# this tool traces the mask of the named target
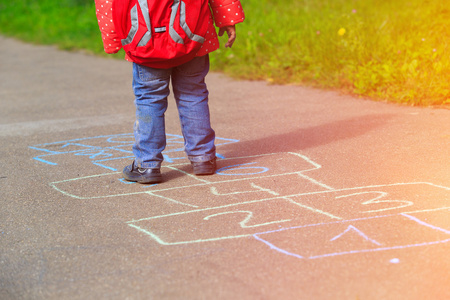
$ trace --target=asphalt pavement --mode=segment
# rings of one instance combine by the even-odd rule
[[[195,177],[185,154],[175,102],[171,99],[166,117],[168,143],[162,170],[165,182],[157,185],[144,185],[123,181],[121,169],[132,161],[134,111],[130,63],[81,53],[64,52],[50,46],[31,45],[0,36],[0,299],[366,299],[450,299],[450,110],[414,107],[378,102],[300,86],[278,86],[259,81],[237,81],[218,73],[210,73],[207,78],[213,127],[217,135],[218,171],[214,176]]]

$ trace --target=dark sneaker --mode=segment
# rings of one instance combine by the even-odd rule
[[[193,167],[193,173],[196,175],[211,175],[215,173],[216,169],[216,160],[214,157],[214,159],[204,162],[191,162],[191,163]]]
[[[155,169],[150,168],[146,168],[136,167],[134,162],[130,165],[125,167],[123,171],[124,178],[128,181],[136,182],[141,183],[158,183],[162,182],[162,176],[159,168]]]

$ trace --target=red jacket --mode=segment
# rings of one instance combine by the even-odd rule
[[[210,15],[210,29],[209,29],[202,48],[198,51],[197,56],[202,56],[218,49],[219,47],[219,42],[214,23],[218,28],[243,22],[245,17],[243,9],[239,0],[209,0],[209,4],[212,12]],[[120,40],[115,32],[112,17],[112,2],[115,0],[95,0],[96,10],[96,14],[99,26],[101,32],[104,49],[106,53],[117,53],[122,47]],[[127,56],[126,59],[131,61]]]

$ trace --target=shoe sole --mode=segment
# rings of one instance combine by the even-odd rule
[[[122,174],[124,179],[131,182],[144,183],[144,184],[153,183],[161,183],[162,181],[162,175],[160,176],[147,177],[141,176],[130,176],[127,174],[123,172]]]
[[[194,168],[193,172],[195,176],[196,175],[211,175],[215,174],[215,168],[207,167],[204,166],[200,168]]]
[[[212,164],[208,164],[194,165],[193,167],[193,171],[194,175],[200,176],[205,175],[211,175],[215,174],[216,170],[216,164],[214,163]]]
[[[124,175],[124,179],[131,182],[135,182],[143,184],[157,183],[161,183],[162,181],[162,177],[160,178],[146,178],[142,179],[128,178],[125,176]]]

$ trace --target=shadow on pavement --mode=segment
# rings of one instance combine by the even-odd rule
[[[381,115],[367,115],[345,120],[341,120],[317,126],[306,128],[301,128],[281,134],[261,138],[253,140],[242,141],[238,143],[229,144],[221,146],[220,151],[227,157],[235,157],[264,154],[284,152],[296,152],[353,138],[364,135],[377,128],[381,127],[396,115],[392,114],[383,114]]]

